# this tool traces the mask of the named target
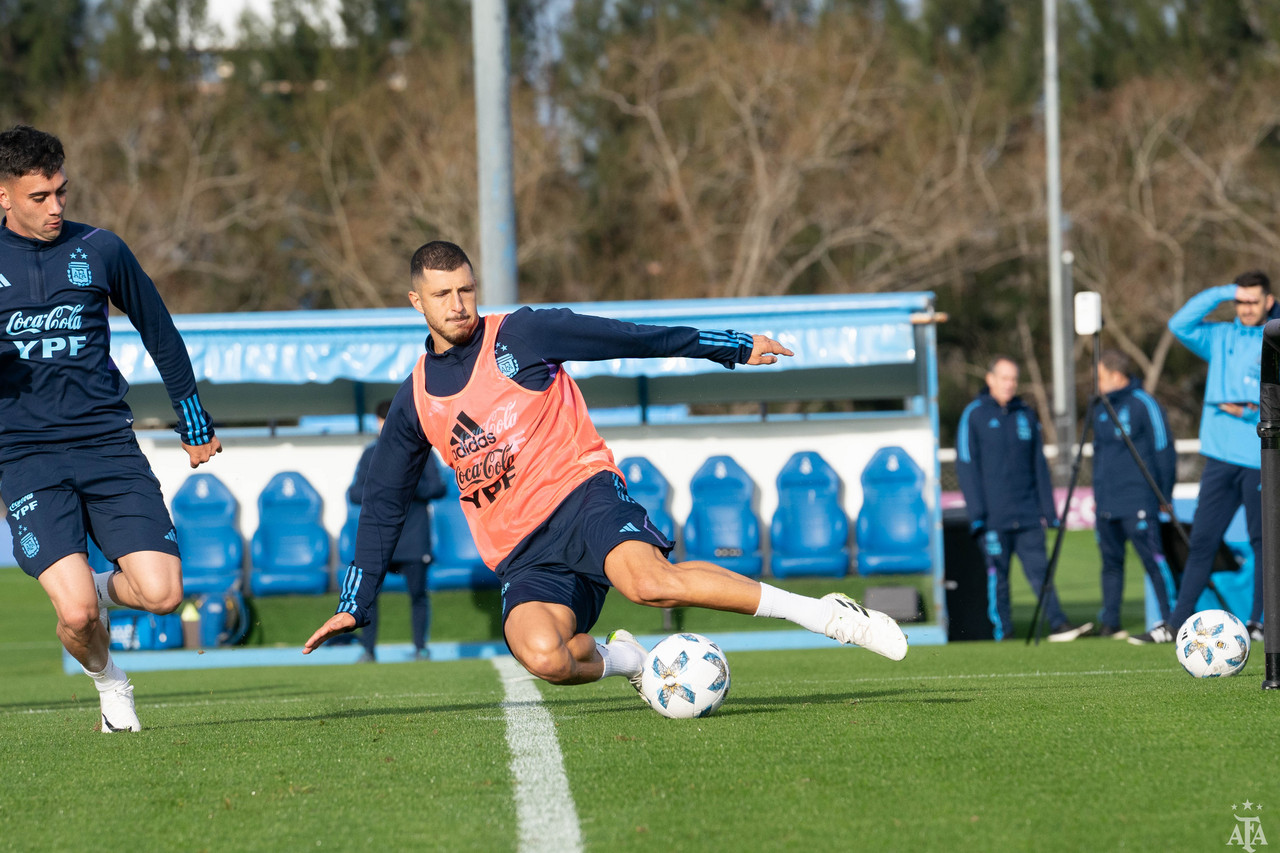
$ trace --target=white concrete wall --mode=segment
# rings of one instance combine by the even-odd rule
[[[682,527],[691,510],[688,486],[695,472],[710,455],[731,455],[754,478],[757,488],[757,508],[765,541],[776,504],[775,482],[778,473],[793,452],[817,451],[837,470],[844,484],[843,502],[852,524],[863,501],[859,477],[870,457],[884,445],[901,445],[926,472],[925,500],[933,502],[936,440],[920,417],[876,418],[861,420],[826,420],[604,428],[600,430],[618,460],[635,455],[648,456],[673,486],[669,508],[678,525]],[[345,494],[368,436],[320,436],[285,438],[241,438],[229,436],[224,440],[224,452],[199,470],[217,475],[240,499],[240,527],[247,541],[257,526],[257,496],[273,475],[286,470],[300,471],[324,498],[324,525],[335,539],[346,518]],[[139,440],[169,501],[192,471],[174,433],[140,433]]]

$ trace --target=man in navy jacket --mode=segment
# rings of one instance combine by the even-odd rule
[[[999,356],[992,361],[986,375],[987,389],[965,408],[957,430],[957,472],[971,524],[971,531],[988,559],[988,612],[997,641],[1013,635],[1009,588],[1010,559],[1016,552],[1032,590],[1039,596],[1047,576],[1044,526],[1058,526],[1047,464],[1044,457],[1040,423],[1032,410],[1016,394],[1020,369],[1009,357]],[[1045,613],[1050,629],[1049,641],[1068,642],[1091,631],[1093,624],[1073,625],[1063,611],[1053,588],[1045,598]]]
[[[156,613],[171,613],[182,601],[181,564],[174,530],[157,481],[135,440],[132,414],[124,399],[128,386],[110,357],[109,307],[113,304],[129,317],[161,375],[174,408],[180,440],[193,469],[222,450],[196,392],[196,382],[186,348],[155,287],[125,243],[110,231],[63,219],[68,185],[62,145],[56,137],[24,125],[0,133],[0,329],[0,485],[19,567],[40,582],[55,607],[58,639],[91,677],[100,694],[102,732],[140,730],[130,681],[111,659],[104,609],[112,603]],[[89,535],[118,569],[94,576],[86,559]]]
[[[1176,474],[1176,455],[1166,413],[1159,403],[1132,378],[1130,358],[1114,349],[1102,353],[1097,369],[1099,393],[1104,394],[1117,418],[1114,422],[1106,407],[1098,403],[1093,409],[1093,485],[1096,504],[1096,532],[1101,558],[1102,610],[1100,614],[1100,635],[1124,640],[1128,635],[1120,626],[1126,541],[1131,542],[1149,578],[1163,619],[1167,621],[1170,614],[1170,597],[1163,569],[1164,561],[1160,539],[1160,512],[1171,512],[1158,499],[1125,441],[1126,433],[1164,498],[1170,500]]]

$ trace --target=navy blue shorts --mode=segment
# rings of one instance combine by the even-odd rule
[[[618,545],[631,540],[650,542],[668,555],[673,547],[649,519],[643,507],[628,495],[623,480],[612,472],[603,472],[592,477],[572,491],[547,520],[524,539],[496,569],[501,584],[503,625],[512,608],[522,603],[536,601],[562,604],[572,609],[577,619],[577,633],[587,633],[596,622],[611,584],[604,572],[605,557]]]
[[[25,573],[35,578],[56,561],[71,554],[86,551],[86,536],[91,535],[106,558],[114,562],[126,554],[146,550],[179,555],[176,536],[159,484],[135,439],[131,437],[127,441],[93,445],[47,445],[4,465],[0,475],[0,494],[7,508],[15,558]]]

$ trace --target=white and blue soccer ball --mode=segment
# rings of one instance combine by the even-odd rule
[[[1235,675],[1246,665],[1250,648],[1249,633],[1244,624],[1232,613],[1218,608],[1196,612],[1179,629],[1175,642],[1175,651],[1178,660],[1187,672],[1198,678],[1206,678]]]
[[[721,705],[728,694],[730,686],[730,671],[726,657],[718,645],[706,637],[691,633],[678,633],[663,639],[648,653],[642,674],[641,695],[656,712],[670,718],[699,718],[714,713]]]

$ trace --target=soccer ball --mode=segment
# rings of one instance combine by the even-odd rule
[[[678,633],[663,639],[648,653],[642,674],[641,694],[648,704],[661,715],[671,718],[704,718],[718,709],[728,694],[730,686],[730,672],[726,656],[714,642],[703,636],[691,633]]]
[[[1183,624],[1176,637],[1175,650],[1178,660],[1187,672],[1198,678],[1205,678],[1234,675],[1244,667],[1249,654],[1250,642],[1247,628],[1236,616],[1224,610],[1213,609],[1196,612]]]

